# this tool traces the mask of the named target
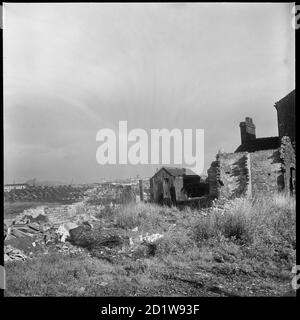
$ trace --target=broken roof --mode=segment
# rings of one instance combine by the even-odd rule
[[[280,147],[280,141],[279,137],[267,137],[265,138],[257,138],[246,143],[240,145],[235,151],[236,152],[252,152],[264,150],[269,150],[276,149]]]
[[[169,167],[168,167],[162,167],[160,170],[155,173],[155,176],[159,171],[164,170],[171,175],[175,177],[178,176],[200,176],[195,173],[195,172],[188,168]]]

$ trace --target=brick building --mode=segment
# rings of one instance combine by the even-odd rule
[[[255,126],[251,118],[247,117],[244,121],[240,123],[241,141],[241,145],[236,149],[234,153],[219,153],[216,157],[216,159],[208,170],[208,179],[210,195],[214,197],[221,197],[232,198],[245,195],[251,196],[255,196],[259,194],[271,193],[281,191],[288,191],[294,194],[296,187],[296,173],[295,144],[295,91],[293,91],[275,104],[278,118],[278,131],[279,135],[276,137],[256,138]]]

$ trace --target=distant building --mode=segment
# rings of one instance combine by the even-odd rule
[[[24,189],[28,187],[28,184],[24,183],[22,185],[22,183],[20,184],[5,184],[4,187],[4,192],[8,192],[12,190],[19,190]]]
[[[254,196],[267,193],[282,191],[288,191],[295,194],[296,186],[296,170],[295,147],[295,90],[275,104],[278,118],[278,128],[279,136],[275,137],[256,138],[255,126],[251,118],[247,117],[244,122],[240,122],[241,144],[234,153],[219,153],[214,161],[208,171],[208,180],[210,187],[210,195],[217,197],[222,197],[231,198],[244,195]]]
[[[172,203],[175,204],[178,202],[185,201],[191,198],[199,197],[203,195],[208,193],[208,185],[201,181],[201,177],[191,170],[185,168],[163,167],[159,170],[158,170],[150,180],[150,189],[151,201],[162,204],[168,204]]]

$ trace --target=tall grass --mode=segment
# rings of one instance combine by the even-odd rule
[[[164,223],[164,215],[167,208],[162,208],[154,204],[150,204],[141,202],[137,204],[130,204],[123,207],[118,210],[114,213],[114,217],[115,225],[118,227],[126,229],[132,229],[137,227],[141,227],[146,230],[158,230],[162,228]]]
[[[212,208],[211,212],[208,217],[201,217],[195,226],[194,230],[197,241],[203,241],[220,235],[249,244],[265,238],[266,242],[270,237],[284,239],[294,246],[295,240],[295,198],[282,194],[272,196],[262,197],[253,200],[246,198],[238,198],[232,201],[222,209]]]

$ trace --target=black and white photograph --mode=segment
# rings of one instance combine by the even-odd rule
[[[300,25],[300,7],[294,3],[177,2],[137,3],[65,2],[13,3],[3,2],[2,7],[3,61],[3,141],[4,263],[1,267],[1,286],[5,297],[179,297],[296,297],[300,267],[296,261],[296,202],[295,35]],[[199,307],[174,304],[147,310],[152,314],[197,314]],[[112,303],[99,308],[99,316],[111,315],[133,317],[140,311],[133,307],[119,308]]]

